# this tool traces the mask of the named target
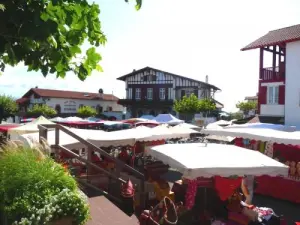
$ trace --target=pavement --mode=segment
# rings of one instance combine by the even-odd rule
[[[255,194],[253,200],[253,204],[258,206],[272,208],[274,212],[278,215],[283,215],[286,219],[288,225],[295,225],[295,222],[300,222],[300,204],[293,203],[286,201],[277,199],[270,197]]]

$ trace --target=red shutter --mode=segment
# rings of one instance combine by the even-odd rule
[[[267,102],[267,87],[265,86],[260,86],[259,95],[258,101],[258,105],[262,104],[266,104]]]
[[[285,103],[285,85],[280,85],[279,88],[279,104],[284,105]]]

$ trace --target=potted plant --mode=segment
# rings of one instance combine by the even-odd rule
[[[38,224],[59,225],[83,225],[89,219],[89,208],[86,197],[78,188],[77,184],[73,177],[60,165],[55,162],[49,157],[41,152],[41,148],[37,147],[33,148],[29,148],[8,144],[0,152],[0,208],[5,216],[8,225],[30,225]]]

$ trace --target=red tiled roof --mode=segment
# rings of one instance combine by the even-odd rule
[[[243,51],[262,47],[276,45],[282,43],[286,43],[300,40],[300,24],[299,24],[297,25],[296,25],[271,31],[269,32],[265,35],[241,49]]]
[[[118,101],[118,98],[115,96],[111,94],[102,94],[102,96],[101,97],[99,93],[79,92],[74,91],[54,90],[48,89],[32,88],[24,95],[22,99],[28,97],[33,93],[41,97],[58,98],[78,99],[87,100],[95,100],[114,101]]]
[[[17,99],[16,102],[16,103],[21,104],[25,103],[25,102],[29,101],[29,98],[19,98],[21,99]]]

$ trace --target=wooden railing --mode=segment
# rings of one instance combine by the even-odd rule
[[[272,80],[280,80],[284,78],[284,73],[283,71],[279,71],[279,67],[275,67],[275,71],[274,72],[273,67],[269,67],[267,68],[263,68],[261,71],[261,76],[260,78],[265,81]]]
[[[121,179],[120,174],[121,171],[125,170],[137,178],[141,180],[141,185],[137,191],[140,195],[140,205],[142,209],[145,207],[145,177],[143,174],[119,160],[106,152],[92,143],[84,139],[61,125],[57,124],[38,125],[39,131],[39,140],[41,144],[43,138],[47,140],[48,132],[49,129],[55,130],[55,144],[50,147],[53,149],[62,151],[84,163],[87,165],[87,177],[89,177],[89,171],[93,168],[106,175],[111,179],[115,180],[119,185],[126,182],[125,180]],[[60,131],[61,131],[69,135],[76,140],[87,147],[87,159],[86,159],[63,146],[59,143],[60,137]],[[116,166],[116,171],[114,172],[106,170],[95,164],[91,160],[93,150],[98,153],[114,162]],[[78,179],[78,182],[89,187],[101,192],[104,195],[112,200],[119,202],[121,201],[121,199],[89,183],[89,180],[85,181],[84,179]]]

